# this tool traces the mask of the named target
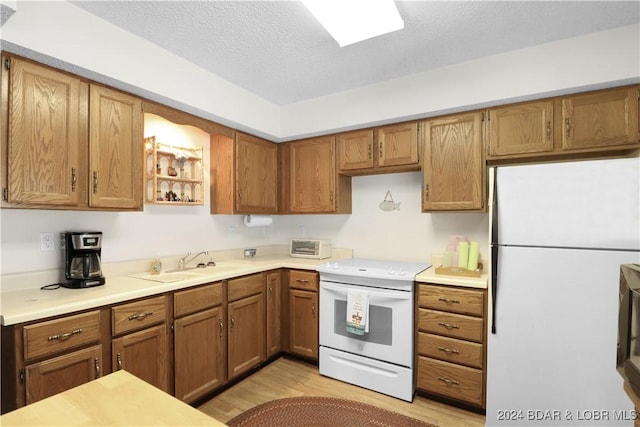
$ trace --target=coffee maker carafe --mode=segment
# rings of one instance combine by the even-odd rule
[[[64,232],[65,240],[65,275],[66,281],[63,286],[69,288],[83,288],[104,285],[105,281],[101,268],[101,248],[102,232]]]

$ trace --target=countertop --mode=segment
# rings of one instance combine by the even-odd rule
[[[7,326],[119,303],[212,282],[280,268],[316,270],[319,264],[338,259],[352,257],[351,250],[341,250],[341,252],[334,251],[332,258],[320,260],[301,258],[294,258],[277,251],[258,256],[252,259],[225,257],[219,256],[215,266],[202,269],[192,268],[184,274],[177,272],[173,278],[163,275],[155,277],[144,271],[149,269],[149,261],[124,263],[102,268],[106,278],[106,285],[83,289],[69,289],[61,287],[53,290],[41,290],[41,286],[57,279],[50,275],[33,273],[2,276],[2,292],[0,296],[0,324]],[[423,282],[477,288],[487,288],[487,275],[483,274],[480,278],[436,275],[435,268],[431,267],[416,276],[416,282]],[[163,282],[164,278],[177,280]]]
[[[143,275],[150,276],[147,272],[110,275],[106,273],[106,285],[82,289],[69,289],[61,287],[53,290],[42,290],[39,286],[7,291],[3,288],[0,305],[0,323],[6,326],[99,307],[186,288],[202,284],[280,268],[316,270],[318,265],[334,258],[321,260],[288,257],[280,255],[268,255],[249,259],[237,259],[216,262],[216,267],[188,270],[189,277],[180,274],[181,280],[166,283],[138,278]]]
[[[415,281],[419,283],[431,283],[445,285],[449,285],[473,288],[486,289],[488,285],[488,275],[483,272],[479,278],[471,277],[435,274],[435,266],[433,266],[417,275]]]
[[[0,416],[0,425],[7,426],[126,426],[224,426],[224,424],[130,374],[121,370]]]

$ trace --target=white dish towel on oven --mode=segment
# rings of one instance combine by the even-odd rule
[[[358,335],[363,335],[369,332],[369,298],[367,292],[353,289],[349,289],[347,296],[346,321],[346,331]]]

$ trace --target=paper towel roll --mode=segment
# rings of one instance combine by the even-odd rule
[[[272,216],[266,215],[246,215],[244,218],[244,224],[248,227],[264,227],[272,225]]]
[[[459,242],[458,247],[458,267],[466,269],[468,265],[469,247],[469,242]]]
[[[478,265],[479,249],[479,242],[475,241],[471,241],[470,244],[469,248],[468,267],[466,267],[470,270],[476,270]]]

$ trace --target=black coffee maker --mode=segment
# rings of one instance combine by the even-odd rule
[[[65,287],[70,288],[83,288],[104,285],[105,281],[101,268],[101,248],[102,232],[64,232],[65,244],[65,274],[66,282],[61,284]]]

